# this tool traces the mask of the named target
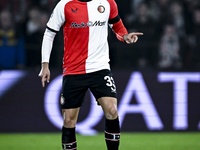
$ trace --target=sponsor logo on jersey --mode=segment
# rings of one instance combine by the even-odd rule
[[[99,5],[97,9],[100,13],[104,13],[105,11],[105,7],[101,5],[100,6]]]
[[[104,26],[106,23],[106,21],[100,22],[102,21],[96,21],[94,22],[90,21],[86,23],[83,22],[79,24],[77,22],[73,22],[71,23],[70,28],[83,28],[87,27],[100,26]]]

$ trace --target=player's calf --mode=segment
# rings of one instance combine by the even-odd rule
[[[110,120],[106,119],[105,133],[105,137],[107,148],[109,150],[118,150],[120,138],[120,134],[119,119],[117,118],[113,120]]]
[[[62,130],[62,146],[63,150],[75,150],[77,149],[77,145],[75,133],[75,128],[67,128],[63,127]]]

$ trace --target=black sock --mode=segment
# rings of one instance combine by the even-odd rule
[[[113,120],[110,120],[106,119],[105,132],[105,138],[107,146],[107,149],[110,150],[118,150],[120,137],[120,134],[119,119],[117,118]]]
[[[63,127],[62,130],[62,146],[63,150],[67,149],[68,150],[73,149],[77,149],[76,137],[75,132],[75,128],[67,128]]]

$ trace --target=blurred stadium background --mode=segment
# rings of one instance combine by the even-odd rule
[[[145,33],[136,44],[130,45],[126,45],[118,41],[110,29],[109,31],[110,53],[111,65],[118,90],[118,106],[122,132],[121,149],[155,150],[159,149],[168,150],[200,150],[200,144],[200,73],[200,0],[116,0],[119,9],[119,13],[123,21],[129,32],[133,31],[137,31]],[[0,3],[0,149],[12,150],[25,149],[60,149],[60,130],[62,123],[62,119],[59,107],[59,97],[61,85],[63,45],[62,30],[57,34],[52,52],[50,66],[52,76],[51,81],[46,88],[41,87],[40,79],[37,76],[40,70],[41,58],[40,51],[43,34],[49,17],[58,0],[1,0]],[[85,103],[81,110],[77,126],[78,140],[78,148],[81,150],[98,148],[99,149],[105,149],[105,145],[103,136],[104,124],[104,119],[102,111],[95,103],[92,95],[88,92],[85,99]]]

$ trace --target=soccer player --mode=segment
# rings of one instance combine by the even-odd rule
[[[47,28],[44,34],[42,46],[42,67],[39,75],[42,80],[42,86],[44,87],[46,82],[50,82],[49,60],[53,42],[56,34],[63,25],[64,39],[63,75],[63,80],[61,98],[60,102],[63,116],[62,143],[63,150],[71,150],[77,149],[77,145],[75,133],[75,129],[79,112],[79,110],[83,103],[85,94],[88,89],[92,92],[96,99],[97,104],[101,106],[105,114],[105,137],[107,148],[109,150],[118,150],[120,137],[120,131],[118,114],[117,109],[117,95],[115,83],[110,70],[109,61],[109,52],[107,39],[108,31],[108,24],[114,32],[119,40],[128,44],[135,43],[138,39],[138,35],[143,35],[143,33],[128,33],[121,20],[118,14],[118,9],[114,0],[61,0],[56,6],[47,24]]]

